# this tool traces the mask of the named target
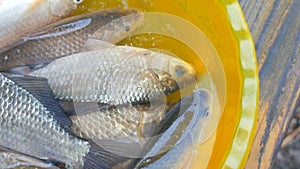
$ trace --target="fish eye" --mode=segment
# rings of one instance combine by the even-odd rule
[[[83,0],[73,0],[74,5],[75,4],[79,4],[83,2]]]
[[[131,28],[129,27],[131,26],[126,26],[125,28],[126,32],[129,32]]]
[[[179,65],[175,67],[175,74],[180,77],[181,76],[182,76],[186,73],[186,69],[182,66]]]

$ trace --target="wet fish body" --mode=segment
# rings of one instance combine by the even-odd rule
[[[106,103],[112,105],[116,105],[132,103],[138,103],[152,100],[158,97],[167,95],[194,82],[196,72],[191,65],[177,58],[171,56],[140,48],[125,46],[109,46],[109,47],[97,50],[79,53],[55,60],[47,66],[31,73],[34,76],[47,78],[52,89],[57,98],[64,99],[69,99],[78,102],[95,102]]]
[[[160,169],[172,169],[188,167],[189,166],[184,166],[185,158],[188,153],[194,152],[194,147],[197,146],[200,136],[201,131],[201,127],[205,122],[205,118],[207,118],[210,114],[212,97],[210,92],[206,90],[200,90],[194,93],[194,100],[189,108],[182,113],[159,139],[153,146],[146,156],[139,162],[135,168]]]
[[[175,145],[177,141],[181,138],[182,134],[187,128],[188,124],[192,121],[192,113],[187,113],[189,114],[184,116],[184,120],[181,118],[177,118],[186,113],[188,109],[191,110],[192,104],[195,104],[194,98],[194,94],[182,98],[178,103],[168,102],[166,108],[166,112],[163,116],[163,118],[156,122],[157,124],[151,127],[150,129],[155,132],[145,137],[144,142],[140,156],[135,156],[135,158],[132,158],[123,163],[122,162],[112,168],[133,168],[137,165],[138,167],[142,167],[148,161],[149,157],[154,157],[154,159],[158,159],[156,155],[158,154],[158,157],[162,153],[166,152],[171,149],[170,145]],[[153,161],[151,158],[149,161]],[[143,124],[146,126],[148,124]],[[146,128],[148,127],[143,127]]]
[[[86,106],[85,103],[76,103],[74,107],[78,107],[75,115],[71,116],[72,124],[72,128],[74,132],[84,138],[95,139],[125,140],[138,142],[144,138],[150,137],[158,131],[154,128],[159,126],[159,124],[163,118],[167,110],[173,106],[171,104],[167,105],[162,101],[155,101],[155,103],[149,104],[142,104],[133,106],[129,105],[110,106],[96,110],[90,110],[87,113],[78,109],[83,105],[86,107],[95,107],[98,105],[90,106],[90,103]]]
[[[123,108],[112,107],[100,110],[82,115],[75,115],[71,117],[72,123],[72,130],[76,133],[82,137],[93,139],[130,139],[137,138],[137,132],[140,118],[138,112],[133,107]]]
[[[38,167],[52,169],[57,169],[59,168],[50,163],[30,156],[11,151],[12,150],[8,150],[2,149],[4,150],[0,152],[0,168],[5,169],[15,168],[23,166],[24,167],[31,167],[31,168],[35,166]]]
[[[73,131],[82,137],[92,139],[103,148],[111,152],[121,156],[128,157],[130,161],[135,158],[142,158],[148,151],[152,144],[156,142],[162,132],[164,132],[169,126],[171,121],[179,112],[184,110],[191,104],[192,98],[185,98],[184,102],[176,103],[165,103],[164,101],[158,100],[150,105],[148,104],[143,104],[132,106],[112,106],[106,109],[101,109],[98,111],[92,111],[86,114],[78,114],[71,117],[72,121],[72,127]],[[82,105],[86,103],[81,103],[78,108]],[[128,166],[127,161],[124,165]],[[95,107],[94,105],[89,107]]]
[[[127,105],[117,106],[113,106],[84,114],[78,114],[71,117],[72,122],[72,126],[71,128],[75,133],[83,138],[91,139],[103,148],[118,155],[131,158],[135,157],[139,157],[146,152],[145,151],[144,147],[148,143],[150,138],[156,135],[163,124],[160,123],[164,117],[165,114],[169,106],[164,105],[163,103],[159,103],[159,105],[153,105],[149,107],[145,105],[133,106]]]
[[[0,54],[0,70],[5,70],[16,67],[36,64],[47,63],[57,58],[80,52],[86,41],[90,38],[101,40],[112,43],[116,43],[129,36],[132,31],[142,24],[143,18],[142,14],[133,9],[108,9],[102,10],[92,13],[79,15],[59,21],[49,25],[46,27],[21,39],[15,47]]]
[[[48,102],[51,107],[54,103],[41,98],[46,95],[47,91],[43,92],[45,88],[43,84],[48,83],[44,80],[40,81],[35,78],[30,77],[26,82],[26,77],[10,76],[9,79],[5,76],[0,74],[0,133],[0,146],[28,155],[49,161],[61,162],[65,164],[67,168],[83,168],[81,167],[93,168],[98,162],[98,167],[102,167],[106,168],[105,163],[100,163],[101,158],[94,160],[97,156],[94,151],[93,147],[90,143],[79,138],[71,133],[65,128],[69,122],[65,114],[56,114],[48,111],[48,109],[38,100],[34,96],[38,96],[39,91],[42,96],[40,98],[44,103]],[[31,94],[22,87],[31,87],[35,91],[34,95]],[[17,79],[21,79],[18,84],[22,83],[21,87],[14,82]],[[33,81],[36,80],[37,84]]]
[[[28,33],[59,19],[63,17],[76,8],[77,3],[80,3],[80,1],[66,0],[56,1],[58,0],[27,0],[17,1],[5,0],[1,0],[0,3],[0,50],[7,48],[12,45],[21,38]]]

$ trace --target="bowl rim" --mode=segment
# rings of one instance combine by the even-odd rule
[[[256,126],[258,109],[259,97],[259,82],[257,61],[256,54],[255,46],[244,15],[241,7],[238,1],[236,0],[230,2],[227,0],[219,0],[222,6],[224,6],[229,20],[232,31],[238,44],[239,49],[238,50],[239,54],[242,76],[242,91],[241,106],[239,107],[240,113],[240,118],[233,138],[231,147],[221,167],[222,168],[243,168],[246,162],[249,155],[256,131]]]

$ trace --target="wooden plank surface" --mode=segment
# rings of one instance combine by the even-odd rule
[[[299,101],[300,89],[299,87],[300,83],[300,0],[239,0],[247,21],[255,43],[257,54],[259,68],[260,84],[260,100],[257,131],[250,155],[247,162],[246,167],[250,169],[256,168],[261,169],[270,168],[285,135],[286,130],[295,110],[298,99]]]

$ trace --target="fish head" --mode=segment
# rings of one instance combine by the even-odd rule
[[[171,76],[176,82],[180,88],[180,89],[186,87],[191,84],[197,81],[198,72],[197,71],[193,66],[186,62],[178,58],[174,57],[173,57],[169,60],[169,64],[168,66],[169,70],[168,70]]]
[[[153,51],[152,52],[143,50],[142,54],[146,57],[149,57],[148,62],[149,68],[155,70],[155,73],[165,90],[164,90],[166,94],[169,94],[179,89],[185,88],[186,87],[191,84],[192,84],[197,81],[197,78],[199,74],[197,70],[192,65],[177,57],[164,52],[165,53],[160,53]],[[174,82],[175,84],[176,82],[177,88],[173,89],[174,88],[168,88],[168,85],[172,85],[175,86]],[[171,91],[166,91],[169,90],[172,89]]]
[[[113,21],[112,23],[117,27],[114,29],[113,30],[122,36],[128,37],[128,34],[132,33],[135,29],[142,25],[142,24],[144,20],[144,14],[139,12],[136,12],[122,17]]]
[[[198,72],[195,70],[193,66],[186,62],[178,58],[170,56],[166,57],[156,57],[155,62],[155,66],[153,66],[154,64],[151,66],[156,68],[151,68],[151,69],[153,73],[157,78],[163,90],[165,95],[167,95],[186,87],[191,84],[197,81],[196,78],[198,76]],[[166,54],[160,54],[160,56],[164,56]]]
[[[114,20],[113,20],[102,27],[92,35],[92,38],[97,39],[115,44],[116,43],[129,36],[137,27],[141,26],[144,20],[144,16],[143,13],[140,13],[132,9],[133,10],[127,10],[119,12],[119,15],[126,15]]]
[[[161,86],[161,88],[165,95],[168,95],[176,91],[184,88],[192,84],[196,84],[197,79],[198,75],[198,71],[190,64],[186,62],[181,59],[171,55],[148,50],[144,50],[140,53],[142,53],[143,57],[147,58],[147,65],[148,70],[151,70],[152,74],[155,75],[156,79]]]
[[[48,0],[48,4],[51,10],[52,14],[59,17],[64,16],[68,14],[73,10],[76,9],[77,5],[83,2],[83,0]]]

